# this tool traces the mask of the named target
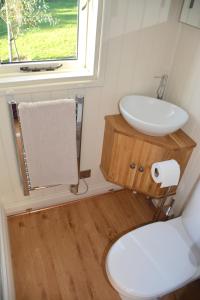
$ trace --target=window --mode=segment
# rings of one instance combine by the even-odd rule
[[[0,35],[0,51],[1,63],[8,63],[28,61],[59,60],[66,59],[76,59],[77,57],[78,16],[79,4],[77,0],[23,0],[3,0],[1,3],[0,24],[1,28]]]
[[[5,75],[18,77],[17,81],[30,78],[30,80],[39,76],[45,78],[51,73],[52,78],[58,75],[61,77],[73,72],[72,77],[81,74],[93,75],[98,68],[97,64],[99,55],[103,0],[4,0],[0,0],[0,58],[1,62],[0,69],[0,82],[6,82]],[[62,67],[53,72],[43,72],[45,68],[47,69],[56,67],[60,64]],[[39,68],[42,72],[30,72],[25,73],[26,69],[38,71]]]

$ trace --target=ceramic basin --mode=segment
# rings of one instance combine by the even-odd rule
[[[181,128],[188,120],[188,113],[181,108],[175,105],[165,101],[154,98],[143,96],[133,95],[129,95],[131,96],[126,96],[121,99],[119,105],[120,111],[123,117],[129,124],[131,126],[137,130],[148,135],[155,136],[164,136],[174,132]]]

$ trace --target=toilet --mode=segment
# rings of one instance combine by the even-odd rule
[[[196,185],[186,208],[180,217],[164,222],[158,222],[138,228],[126,234],[116,241],[111,248],[108,253],[106,261],[106,269],[107,275],[111,284],[119,294],[122,300],[150,300],[157,299],[175,290],[200,277],[200,180]]]

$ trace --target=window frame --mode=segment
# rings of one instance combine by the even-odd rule
[[[49,61],[49,60],[38,62],[21,62],[10,64],[0,64],[0,88],[3,86],[22,85],[20,84],[31,85],[40,82],[45,84],[53,81],[57,82],[68,81],[74,82],[75,81],[87,81],[85,82],[96,80],[100,77],[100,59],[102,39],[103,21],[104,0],[79,0],[79,9],[78,32],[78,40],[77,59],[55,60]],[[28,73],[20,71],[20,67],[29,66],[44,66],[57,64],[59,63],[63,64],[61,68],[54,71],[45,71],[34,73],[32,72]],[[86,7],[82,12],[82,8],[87,3]]]

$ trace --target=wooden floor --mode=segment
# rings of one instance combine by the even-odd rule
[[[151,221],[154,211],[151,205],[139,195],[133,196],[129,191],[120,191],[83,200],[70,204],[59,207],[24,215],[9,217],[9,226],[16,290],[17,300],[96,300],[119,300],[119,296],[110,285],[107,279],[104,267],[106,254],[113,242],[125,233],[143,224]],[[200,296],[200,285],[196,285],[190,289],[183,289],[162,299],[167,300],[175,300],[180,299],[185,300],[200,299],[195,297],[196,292]],[[184,291],[189,291],[189,298],[185,297]]]

